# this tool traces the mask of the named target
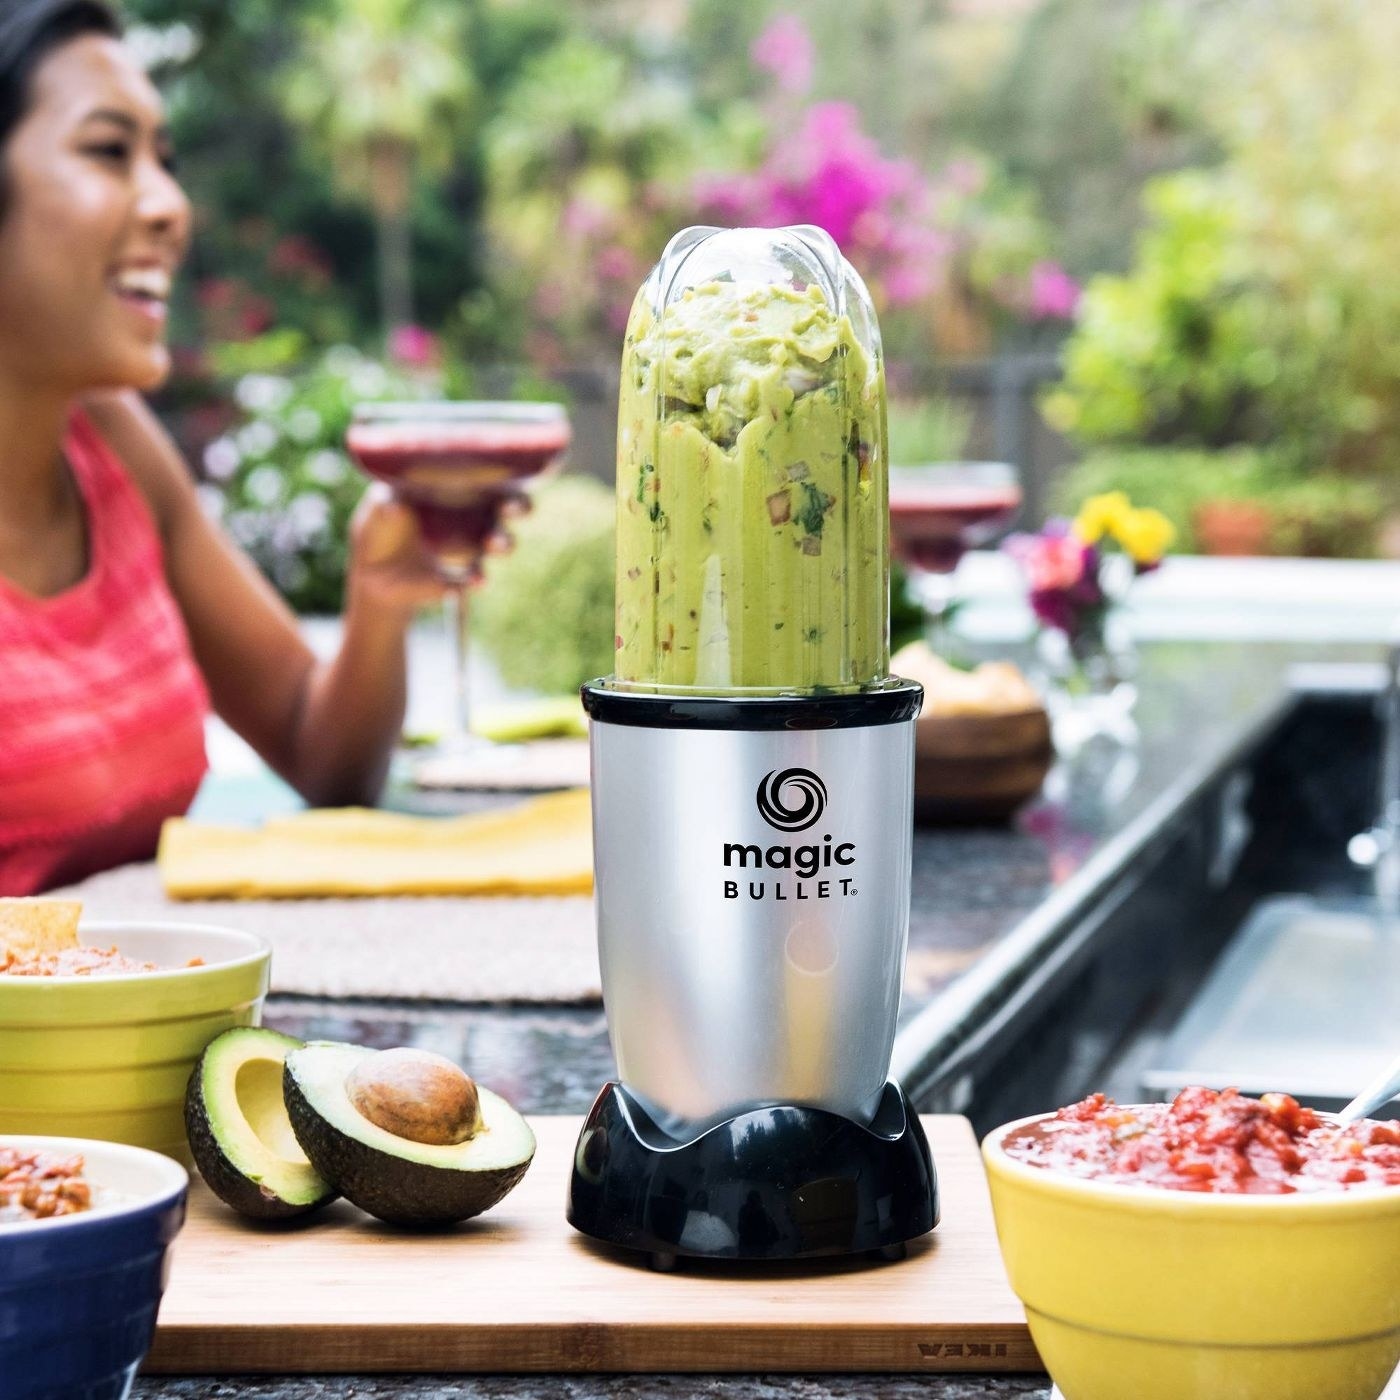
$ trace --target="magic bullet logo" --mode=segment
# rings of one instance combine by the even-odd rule
[[[824,814],[828,800],[825,786],[818,774],[803,768],[770,771],[760,783],[757,792],[758,812],[768,824],[777,830],[793,833],[805,830],[817,823]]]
[[[835,841],[829,833],[798,846],[779,843],[764,847],[754,843],[724,842],[721,861],[726,871],[751,869],[757,872],[789,872],[786,879],[780,875],[762,879],[723,879],[724,899],[800,901],[856,895],[853,874],[841,874],[839,867],[850,868],[855,864],[855,844]],[[829,799],[826,787],[819,775],[805,768],[791,768],[767,772],[756,791],[757,810],[765,822],[777,831],[792,834],[809,830],[825,816]]]

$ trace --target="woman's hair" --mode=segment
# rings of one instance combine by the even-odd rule
[[[51,51],[77,36],[92,33],[119,38],[122,26],[116,12],[103,0],[0,0],[0,154],[28,109],[31,81],[36,68]],[[0,170],[0,212],[4,211],[5,195],[3,174]]]

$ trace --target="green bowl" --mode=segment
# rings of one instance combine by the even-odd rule
[[[231,1027],[258,1024],[269,978],[270,948],[264,940],[247,932],[196,924],[132,922],[83,922],[79,936],[86,945],[114,946],[130,958],[160,964],[160,971],[97,977],[0,977],[0,1132],[93,1138],[153,1149],[188,1161],[182,1109],[187,1080],[200,1053],[212,1038]],[[202,967],[184,966],[193,958],[203,959]]]

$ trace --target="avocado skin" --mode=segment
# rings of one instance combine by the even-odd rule
[[[313,1109],[289,1067],[284,1067],[284,1098],[295,1137],[316,1171],[357,1207],[386,1223],[407,1226],[447,1225],[471,1218],[493,1207],[520,1182],[533,1159],[533,1154],[517,1165],[493,1170],[467,1171],[439,1168],[396,1157],[369,1146],[338,1130]]]
[[[322,1208],[338,1195],[332,1186],[322,1198],[306,1204],[294,1204],[286,1201],[265,1187],[243,1175],[224,1153],[209,1114],[202,1088],[205,1050],[201,1055],[188,1082],[184,1103],[184,1118],[191,1154],[204,1181],[218,1198],[242,1215],[264,1221],[278,1221],[303,1216]]]

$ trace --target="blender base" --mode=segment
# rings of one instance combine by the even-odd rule
[[[670,1270],[682,1258],[753,1261],[817,1258],[867,1253],[885,1259],[903,1259],[907,1242],[932,1230],[940,1218],[936,1172],[922,1126],[901,1086],[890,1081],[869,1127],[827,1110],[788,1105],[752,1109],[683,1141],[662,1130],[621,1083],[608,1083],[595,1102],[578,1140],[566,1214],[572,1226],[598,1241],[649,1254],[653,1267]]]

